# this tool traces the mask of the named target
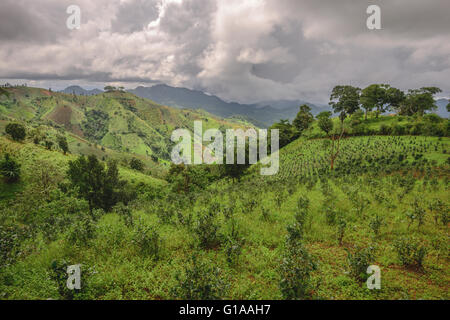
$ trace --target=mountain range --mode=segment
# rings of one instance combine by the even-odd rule
[[[96,95],[102,93],[103,93],[103,91],[98,89],[87,90],[79,86],[75,86],[77,85],[73,86],[70,86],[60,92],[62,93],[71,94],[88,96],[92,95]]]
[[[235,102],[227,102],[214,95],[209,95],[201,91],[182,88],[173,87],[163,84],[159,84],[151,87],[141,87],[128,91],[140,97],[147,98],[160,104],[183,109],[203,109],[214,115],[227,118],[234,117],[241,117],[257,126],[263,127],[267,127],[282,119],[286,119],[293,120],[298,113],[300,105],[305,104],[311,107],[313,114],[317,114],[322,111],[328,110],[328,106],[318,106],[304,101],[296,100],[279,100],[269,101],[252,104],[242,104]]]
[[[243,104],[235,102],[227,102],[214,95],[210,95],[201,91],[178,87],[174,87],[163,84],[147,87],[140,86],[127,91],[139,97],[149,99],[159,104],[181,109],[202,109],[214,115],[225,118],[235,118],[250,122],[259,127],[268,127],[281,119],[287,119],[292,121],[298,113],[299,106],[305,104],[311,107],[312,114],[316,115],[321,112],[330,110],[329,106],[313,104],[302,100],[274,100],[264,101],[252,104]],[[104,92],[98,89],[86,90],[78,86],[71,86],[60,92],[79,95],[94,95]],[[450,102],[446,99],[439,99],[435,102],[438,108],[435,112],[442,117],[448,118],[449,114],[446,109],[446,105]]]

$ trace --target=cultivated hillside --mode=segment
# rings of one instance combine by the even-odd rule
[[[252,126],[241,119],[231,119],[225,120],[211,115],[204,111],[180,110],[158,104],[150,100],[138,97],[130,93],[119,91],[108,92],[90,96],[82,96],[74,94],[56,93],[44,89],[23,87],[6,88],[10,97],[0,97],[0,116],[5,120],[15,120],[24,121],[33,126],[43,125],[51,125],[62,128],[81,139],[114,150],[168,160],[170,149],[173,144],[170,138],[172,131],[179,128],[193,129],[194,120],[202,120],[204,129],[215,128],[220,129],[246,127]]]

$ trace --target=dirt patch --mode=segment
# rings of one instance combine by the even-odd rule
[[[49,119],[50,119],[61,125],[63,125],[66,129],[70,130],[72,126],[71,123],[72,110],[70,107],[66,106],[61,106],[63,107],[58,107],[49,115]]]

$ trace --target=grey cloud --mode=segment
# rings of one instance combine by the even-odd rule
[[[450,94],[448,79],[450,72],[450,6],[447,0],[358,0],[268,0],[264,1],[214,0],[123,0],[45,0],[39,1],[1,0],[0,7],[0,77],[6,79],[28,79],[44,81],[63,81],[152,83],[158,80],[173,85],[200,89],[220,96],[225,99],[243,102],[277,99],[306,99],[325,102],[333,85],[347,83],[362,86],[376,82],[388,82],[403,89],[434,84]],[[65,28],[66,9],[69,4],[79,4],[82,10],[82,26],[79,31],[71,32]],[[366,9],[369,4],[380,4],[383,30],[373,31],[366,29]]]
[[[124,33],[130,33],[138,31],[142,31],[150,22],[155,20],[158,16],[158,12],[157,1],[149,0],[135,0],[128,2],[124,3],[118,7],[118,12],[115,18],[111,21],[112,30],[113,32]]]

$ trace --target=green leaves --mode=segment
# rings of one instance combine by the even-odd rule
[[[11,158],[9,154],[5,154],[4,158],[0,163],[0,173],[4,178],[6,183],[13,183],[18,181],[20,177],[20,168],[21,166],[16,161]]]

